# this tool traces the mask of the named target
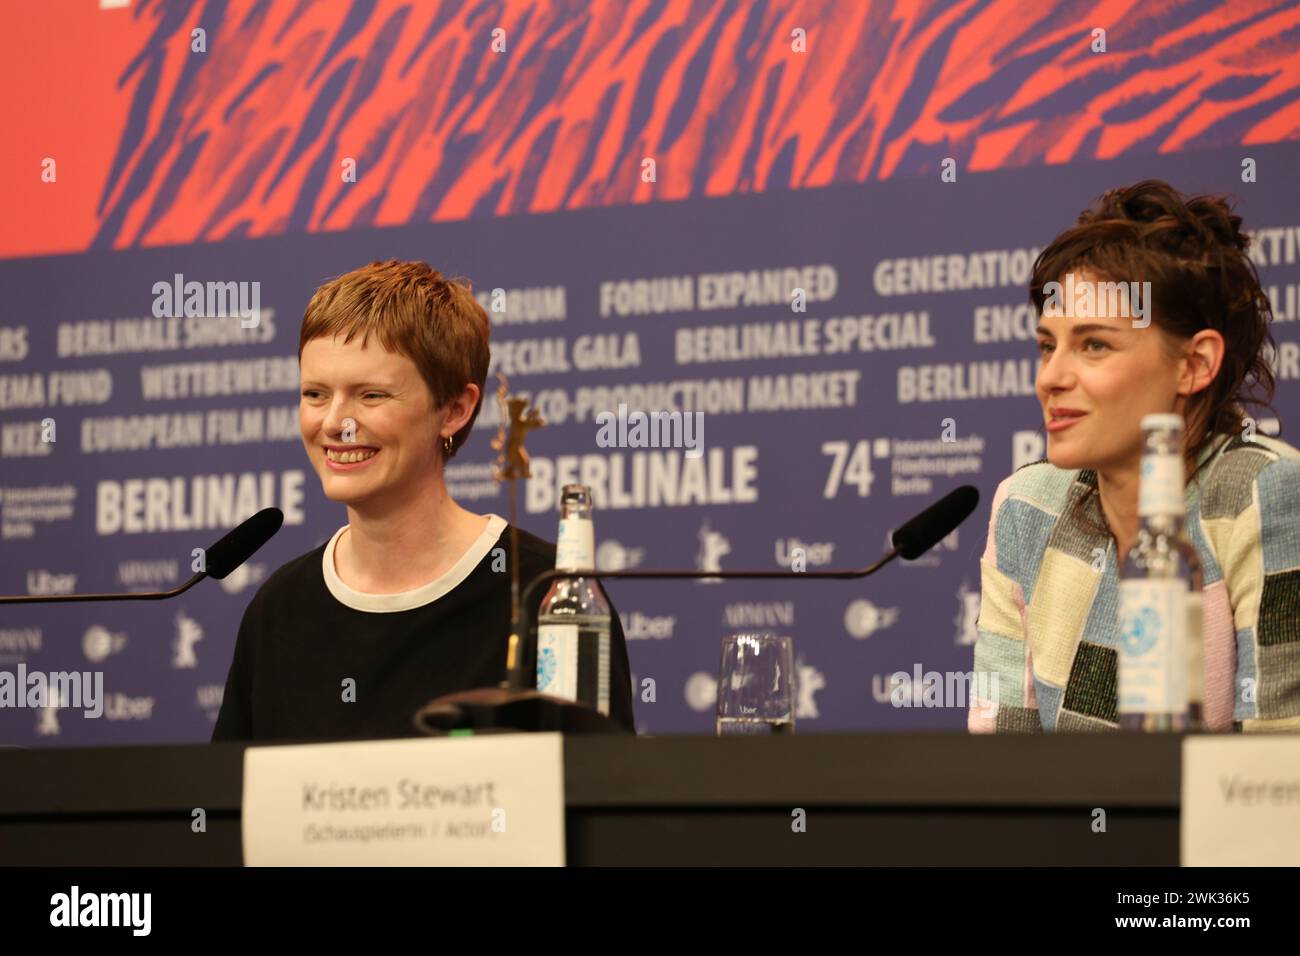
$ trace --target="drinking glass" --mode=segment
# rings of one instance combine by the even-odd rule
[[[790,637],[764,632],[746,632],[726,635],[722,640],[717,699],[717,734],[789,734],[794,732],[795,697],[792,641]]]

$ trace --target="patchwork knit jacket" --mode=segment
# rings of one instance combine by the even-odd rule
[[[1117,729],[1118,580],[1115,542],[1104,529],[1094,471],[1060,469],[1044,461],[1023,467],[1001,483],[994,498],[986,548],[981,560],[982,591],[974,672],[995,676],[996,700],[972,699],[967,722],[970,732],[1088,731]],[[1216,731],[1300,730],[1300,451],[1279,440],[1257,435],[1252,441],[1221,437],[1200,454],[1201,469],[1187,487],[1187,528],[1202,563],[1206,723]]]

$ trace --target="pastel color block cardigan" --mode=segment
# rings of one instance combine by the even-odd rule
[[[1021,468],[999,485],[994,499],[986,547],[981,560],[982,593],[974,665],[975,674],[997,675],[997,682],[971,686],[997,688],[996,702],[972,697],[967,724],[971,732],[1093,731],[1117,729],[1118,574],[1114,540],[1104,530],[1094,471],[1061,469],[1041,461]],[[1206,665],[1205,718],[1211,730],[1300,730],[1300,451],[1276,439],[1258,435],[1252,441],[1220,437],[1200,455],[1201,471],[1187,486],[1188,532],[1199,554],[1203,571],[1203,630]]]

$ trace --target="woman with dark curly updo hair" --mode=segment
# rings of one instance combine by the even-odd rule
[[[1139,472],[1144,444],[1143,416],[1175,412],[1184,419],[1187,527],[1203,568],[1204,720],[1212,730],[1300,730],[1300,451],[1259,433],[1244,409],[1273,399],[1271,308],[1247,251],[1250,240],[1223,197],[1184,197],[1165,182],[1151,180],[1108,192],[1038,256],[1030,284],[1030,297],[1040,314],[1037,335],[1041,361],[1035,385],[1047,433],[1047,460],[1021,468],[998,486],[982,562],[982,599],[974,671],[996,676],[996,700],[973,700],[968,722],[971,732],[1117,729],[1118,569],[1137,537]],[[1060,290],[1103,287],[1150,291],[1145,301],[1094,294],[1060,309]]]

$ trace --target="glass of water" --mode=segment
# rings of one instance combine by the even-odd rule
[[[727,635],[722,639],[721,658],[717,696],[717,735],[742,734],[789,734],[794,732],[794,682],[792,641],[790,637],[764,632],[748,632]]]

